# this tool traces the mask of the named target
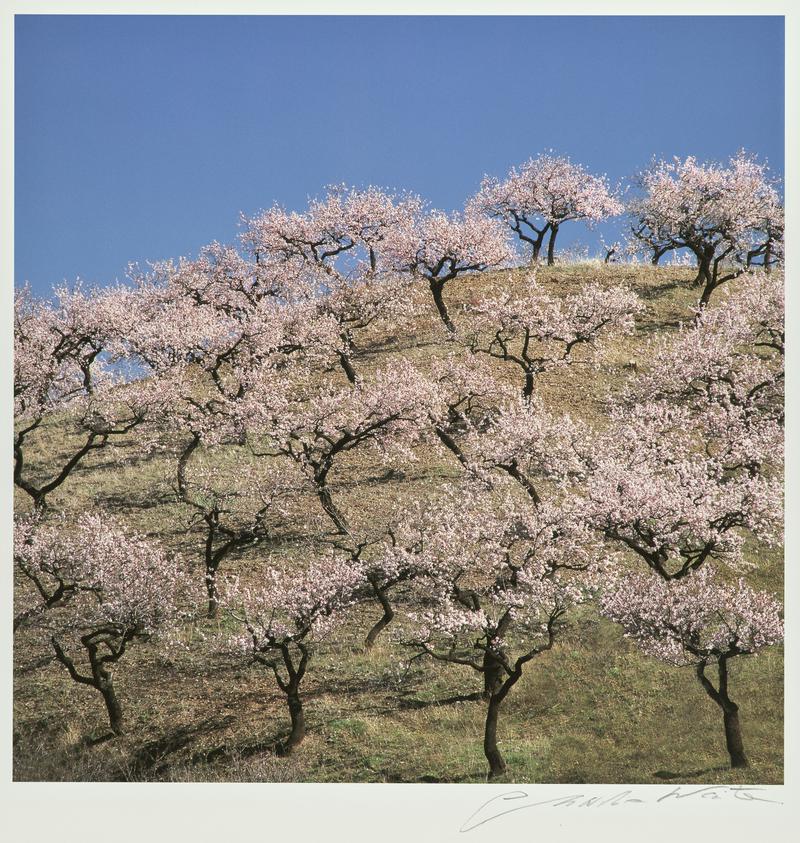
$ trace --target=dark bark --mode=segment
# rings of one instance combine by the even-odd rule
[[[559,227],[558,223],[551,225],[551,231],[548,243],[547,261],[547,265],[551,266],[555,264],[555,243]]]
[[[706,282],[700,299],[699,306],[701,310],[707,306],[710,300],[711,296],[717,285],[709,275],[709,280]]]
[[[306,732],[304,713],[301,700],[298,692],[287,694],[287,702],[290,714],[291,730],[288,738],[282,748],[283,754],[288,755],[301,743],[305,736]]]
[[[484,734],[484,752],[489,764],[488,778],[491,779],[504,775],[507,769],[507,765],[500,752],[497,743],[497,729],[499,710],[503,699],[498,696],[492,696],[489,700],[487,710]]]
[[[714,248],[702,248],[698,247],[691,249],[697,260],[697,274],[693,282],[695,286],[714,284],[713,271],[713,266]]]
[[[323,482],[317,484],[317,492],[318,498],[324,510],[336,527],[339,534],[346,534],[350,531],[346,518],[339,508],[334,503],[327,485]]]
[[[177,467],[177,477],[178,493],[181,498],[186,500],[188,492],[188,484],[186,476],[186,470],[190,459],[193,453],[200,444],[200,437],[197,432],[193,432],[191,440],[180,456]]]
[[[210,619],[217,619],[219,612],[219,602],[218,591],[216,581],[216,567],[206,565],[205,582],[208,597],[207,616]]]
[[[356,384],[356,373],[349,357],[345,352],[339,352],[339,362],[349,382],[352,384]]]
[[[718,661],[718,673],[719,681],[717,689],[705,675],[706,662],[700,662],[697,667],[697,677],[707,694],[721,709],[723,713],[723,725],[725,734],[726,748],[729,754],[731,768],[744,768],[750,766],[745,753],[739,718],[739,706],[730,699],[727,690],[728,681],[727,666],[728,655],[721,655]]]
[[[744,768],[750,766],[745,754],[738,713],[738,707],[731,703],[734,709],[724,711],[723,717],[726,740],[726,747],[729,753],[732,768]]]
[[[502,664],[487,650],[484,654],[482,665],[482,669],[484,680],[483,699],[488,702],[500,689],[503,683],[504,677],[504,670]]]
[[[112,682],[109,677],[99,688],[106,706],[107,711],[112,732],[118,736],[123,734],[123,713]]]
[[[654,267],[659,264],[660,258],[670,250],[670,247],[661,248],[653,246],[653,256],[651,259],[651,263]]]
[[[284,743],[278,749],[280,755],[289,755],[304,739],[306,732],[305,718],[299,691],[306,669],[309,656],[309,650],[303,641],[296,641],[296,646],[300,653],[300,657],[296,664],[292,656],[289,643],[283,643],[279,647],[287,676],[286,681],[282,678],[275,662],[270,662],[277,684],[286,695],[287,703],[289,710],[291,727],[289,735]]]
[[[523,396],[526,402],[530,403],[530,400],[534,392],[535,380],[535,376],[533,371],[526,369],[525,372],[525,384],[523,390]]]
[[[98,650],[97,633],[90,633],[82,637],[81,641],[88,654],[91,671],[91,676],[85,676],[78,671],[72,659],[67,654],[55,637],[50,638],[57,658],[67,669],[72,679],[78,683],[88,685],[99,691],[104,701],[112,732],[118,736],[123,734],[124,719],[121,705],[116,695],[111,673],[105,665],[116,662],[124,653],[128,642],[133,636],[133,630],[128,630],[115,645],[108,643],[108,655],[101,656]]]
[[[434,424],[434,431],[439,439],[445,447],[453,453],[461,464],[466,467],[469,462],[458,444],[445,428],[438,424]]]
[[[109,442],[109,437],[126,434],[143,421],[143,417],[138,416],[125,422],[121,422],[119,426],[103,430],[85,429],[86,438],[83,444],[62,466],[54,478],[38,487],[23,477],[24,461],[24,442],[27,435],[40,426],[42,419],[37,419],[26,427],[15,434],[13,449],[14,455],[13,479],[15,484],[32,498],[36,510],[43,510],[47,509],[46,496],[63,484],[77,466],[89,452],[104,448]]]
[[[433,279],[429,279],[429,285],[437,310],[442,321],[445,326],[450,333],[455,333],[455,326],[450,318],[448,311],[443,298],[443,294],[444,282]]]
[[[514,460],[509,463],[498,464],[497,467],[507,473],[523,487],[535,505],[540,504],[540,498],[535,487],[528,477],[519,469],[517,462]]]
[[[369,631],[365,639],[364,644],[366,650],[370,650],[373,646],[378,636],[381,632],[393,619],[395,615],[394,609],[388,599],[385,587],[381,586],[377,579],[371,579],[370,581],[376,598],[380,604],[383,610],[383,615],[373,626]]]
[[[526,239],[532,246],[532,256],[530,262],[530,266],[534,266],[538,263],[539,257],[544,241],[545,236],[549,228],[549,224],[537,232],[537,236],[535,239],[526,237],[522,239]]]

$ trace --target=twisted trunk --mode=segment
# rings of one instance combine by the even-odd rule
[[[707,694],[721,709],[723,713],[723,724],[727,750],[729,754],[731,768],[747,768],[749,764],[744,748],[738,712],[740,707],[730,699],[727,690],[728,681],[727,664],[728,655],[721,655],[718,662],[718,687],[714,688],[713,684],[705,675],[706,662],[702,661],[697,665],[697,677]]]
[[[373,591],[383,610],[383,615],[373,626],[369,631],[364,642],[365,650],[369,650],[373,647],[376,640],[381,631],[393,620],[395,613],[388,599],[385,587],[380,585],[377,580],[371,579],[370,581]]]
[[[317,466],[314,473],[314,477],[318,498],[323,509],[334,524],[339,534],[347,534],[349,531],[349,526],[344,515],[338,507],[334,503],[327,484],[327,475],[330,469],[330,462],[325,462]]]
[[[98,686],[106,707],[112,732],[118,736],[123,734],[123,714],[121,706],[116,695],[112,680],[109,677],[102,685]]]
[[[439,315],[447,330],[451,333],[455,333],[455,326],[450,318],[448,311],[443,298],[444,282],[431,278],[429,281],[429,286]]]
[[[548,224],[542,229],[537,231],[536,239],[528,237],[523,238],[532,245],[532,255],[529,265],[532,267],[538,263],[539,257],[544,241],[545,236],[549,228]]]

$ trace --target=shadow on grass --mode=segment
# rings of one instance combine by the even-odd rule
[[[689,286],[685,281],[679,280],[671,280],[661,283],[652,285],[650,284],[633,284],[632,288],[639,298],[646,300],[656,299],[669,294],[674,290],[680,288],[685,288]]]
[[[399,709],[419,709],[442,706],[463,702],[480,701],[482,698],[482,692],[478,691],[472,693],[456,695],[446,698],[427,701],[414,699],[401,699],[398,706]]]
[[[233,714],[220,719],[208,718],[190,726],[182,726],[167,734],[140,747],[131,757],[129,775],[137,778],[149,772],[161,773],[168,765],[161,763],[166,757],[184,748],[200,737],[224,729],[235,721]]]
[[[674,780],[685,780],[698,777],[710,773],[727,772],[730,768],[724,765],[700,770],[675,772],[671,771],[661,770],[652,773],[653,777],[656,778],[669,781]]]

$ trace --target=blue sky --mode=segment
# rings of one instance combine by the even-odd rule
[[[123,278],[127,263],[193,255],[208,241],[233,242],[240,217],[277,202],[297,210],[332,182],[418,191],[435,207],[459,209],[487,172],[498,176],[542,150],[553,149],[616,181],[645,165],[651,157],[693,154],[703,159],[724,159],[743,147],[768,159],[775,173],[783,174],[783,18],[774,17],[424,17],[270,17],[17,16],[15,27],[15,280],[46,296],[53,284],[78,277],[98,285]],[[573,223],[560,234],[561,247],[578,240],[596,247],[599,235]]]

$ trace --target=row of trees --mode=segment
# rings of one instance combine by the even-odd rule
[[[501,265],[510,254],[501,221],[469,211],[462,217],[423,211],[417,199],[369,191],[335,191],[300,215],[273,209],[248,222],[243,236],[246,252],[214,244],[195,259],[163,264],[135,277],[135,285],[97,291],[59,290],[53,304],[19,291],[15,311],[15,483],[32,505],[16,522],[15,559],[19,584],[14,627],[38,630],[71,677],[101,692],[114,733],[124,728],[111,670],[134,641],[180,624],[199,601],[188,565],[98,511],[69,522],[48,504],[90,453],[123,440],[139,450],[164,447],[173,459],[174,487],[202,562],[208,615],[225,610],[242,630],[224,645],[266,666],[286,698],[292,726],[283,750],[297,747],[305,733],[302,686],[320,637],[330,636],[355,605],[374,600],[382,614],[364,633],[367,647],[389,626],[406,653],[462,666],[479,675],[486,712],[484,746],[491,777],[506,770],[496,739],[502,703],[531,661],[552,647],[576,606],[590,600],[650,654],[674,663],[694,665],[700,684],[721,710],[732,765],[746,765],[736,705],[729,696],[727,663],[782,639],[780,603],[734,577],[746,570],[745,535],[779,543],[782,505],[783,389],[783,293],[780,278],[753,271],[721,307],[702,309],[692,324],[648,349],[649,364],[612,400],[603,429],[551,412],[537,390],[542,373],[593,362],[606,340],[632,331],[642,304],[627,289],[591,284],[571,296],[550,293],[534,282],[486,293],[467,308],[456,332],[441,293],[457,276]],[[347,455],[373,450],[389,461],[409,461],[432,447],[452,461],[460,476],[423,501],[405,501],[395,514],[349,512],[336,495],[330,476],[353,471]],[[394,352],[374,365],[367,341],[380,322],[397,334],[414,318],[429,291],[451,338],[446,353],[422,359]],[[276,563],[266,556],[226,578],[227,560],[285,534],[291,524],[304,536]],[[58,462],[42,465],[37,438],[56,413],[72,428]],[[307,499],[315,500],[328,529],[308,525]]]

